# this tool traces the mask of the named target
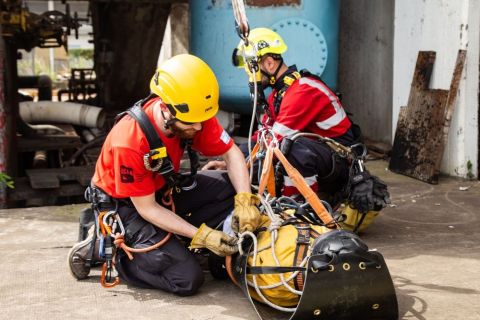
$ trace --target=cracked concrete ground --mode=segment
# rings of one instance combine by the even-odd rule
[[[123,283],[112,289],[103,289],[99,283],[100,270],[93,270],[90,278],[83,281],[75,281],[69,273],[66,262],[67,250],[76,242],[78,231],[78,214],[86,205],[0,210],[0,319],[169,319],[194,320],[221,319],[257,319],[254,311],[239,289],[227,281],[214,280],[207,273],[207,281],[198,294],[192,297],[179,297],[159,291],[134,288]],[[373,161],[366,164],[368,168],[388,183],[392,197],[393,205],[385,210],[362,236],[370,248],[375,248],[384,255],[395,285],[399,305],[400,319],[480,319],[480,226],[480,185],[478,181],[468,181],[445,177],[441,177],[439,185],[431,185],[384,170],[388,164],[383,161]]]

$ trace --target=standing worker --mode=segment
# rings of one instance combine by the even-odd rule
[[[260,220],[260,214],[256,206],[258,198],[252,195],[244,156],[228,134],[219,124],[215,116],[218,110],[219,87],[214,73],[204,61],[192,55],[182,54],[173,57],[162,64],[154,75],[150,83],[151,95],[145,99],[136,103],[115,125],[107,136],[97,163],[92,185],[86,192],[97,213],[113,210],[118,214],[125,229],[125,242],[129,247],[144,248],[153,245],[164,239],[169,239],[161,246],[145,253],[136,253],[131,261],[124,251],[117,248],[115,266],[120,277],[131,285],[160,289],[180,295],[190,295],[195,293],[204,281],[202,269],[194,256],[176,236],[165,238],[171,233],[190,240],[190,248],[206,248],[220,256],[231,255],[237,251],[236,239],[215,229],[234,208],[233,222],[237,231],[255,230]],[[70,251],[68,261],[72,275],[79,280],[88,277],[90,266],[103,260],[98,253],[100,241],[96,240],[93,228],[85,240],[76,244]],[[196,173],[197,163],[196,150],[206,156],[223,156],[227,171],[203,172]],[[180,163],[184,150],[188,151],[192,168],[190,175],[178,174]],[[167,201],[173,199],[173,206]]]

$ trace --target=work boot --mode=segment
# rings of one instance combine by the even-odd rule
[[[91,267],[98,265],[104,262],[106,260],[104,258],[100,257],[99,253],[100,243],[100,238],[96,237],[95,241],[93,241],[95,233],[95,226],[91,226],[88,232],[86,239],[74,245],[70,250],[68,256],[68,263],[71,274],[78,280],[84,279],[88,277]],[[93,253],[91,248],[94,244]]]

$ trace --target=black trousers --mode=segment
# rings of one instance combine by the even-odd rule
[[[129,260],[123,250],[118,250],[116,261],[116,268],[121,278],[126,282],[135,286],[158,289],[184,296],[194,294],[204,282],[203,272],[199,264],[193,255],[178,238],[172,236],[164,245],[157,249],[144,253],[136,253],[133,260]],[[174,191],[173,197],[177,214],[197,227],[204,223],[214,228],[224,220],[233,209],[235,191],[225,171],[200,171],[196,176],[196,186],[189,190]],[[136,248],[148,247],[160,241],[166,236],[167,232],[147,222],[134,236],[129,245]],[[119,213],[126,229],[132,221],[140,217],[134,206],[120,205]],[[158,194],[158,199],[163,195]]]

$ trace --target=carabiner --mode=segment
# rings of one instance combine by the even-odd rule
[[[112,278],[111,274],[113,267],[114,269],[114,264],[112,261],[110,266],[107,266],[107,262],[105,262],[102,267],[101,279],[100,280],[101,285],[105,288],[111,288],[115,286],[120,283],[120,280],[118,276],[117,276],[113,282],[109,282]]]

